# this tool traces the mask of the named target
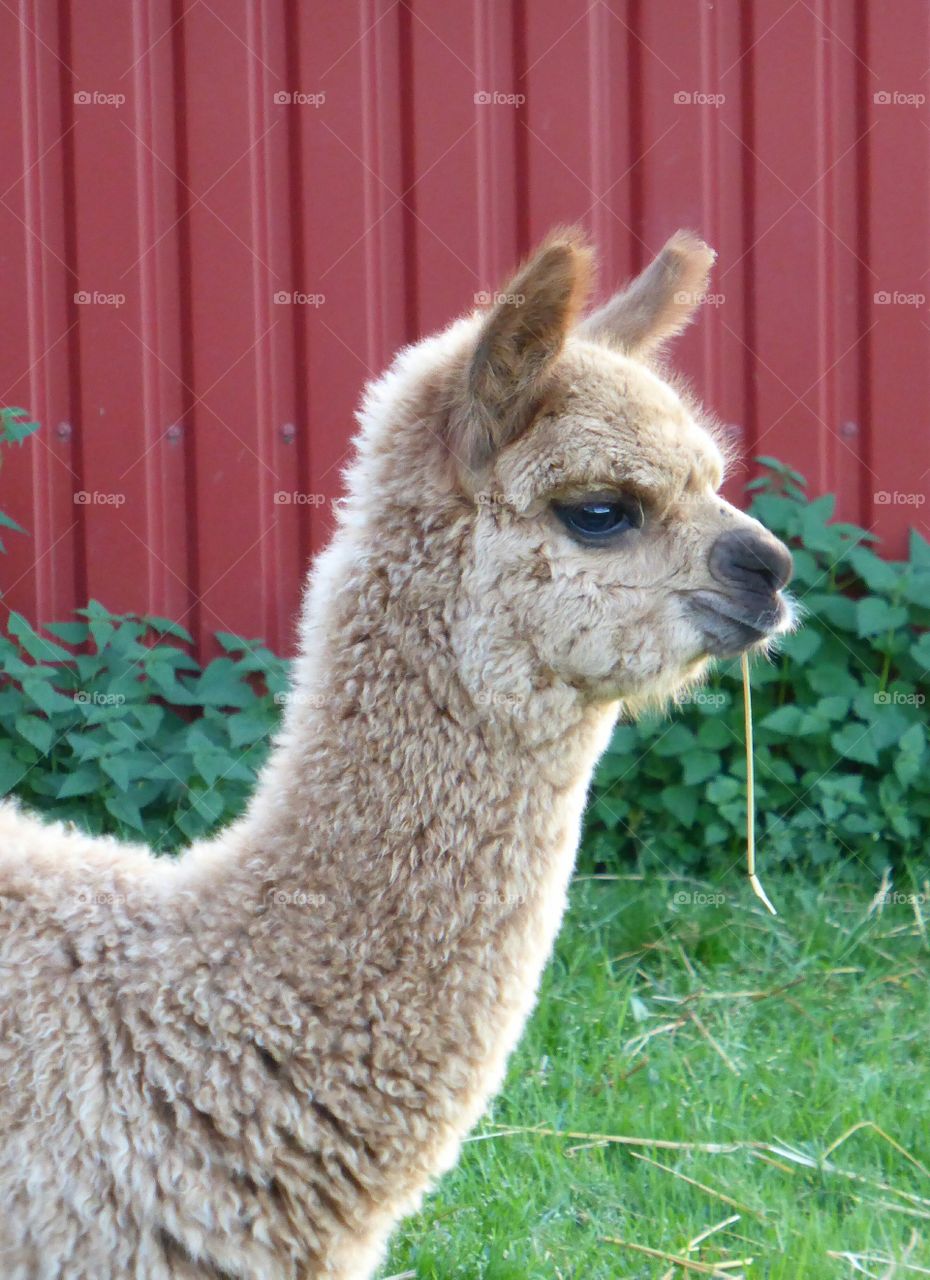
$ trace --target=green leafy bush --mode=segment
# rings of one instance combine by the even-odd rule
[[[803,477],[766,457],[767,476],[756,482],[752,513],[791,546],[795,561],[794,593],[804,609],[803,627],[783,641],[772,662],[756,661],[752,669],[758,842],[762,863],[823,863],[856,858],[872,868],[925,851],[930,818],[930,761],[925,724],[930,658],[930,545],[914,531],[906,563],[881,560],[871,548],[875,536],[852,524],[832,523],[834,497],[807,498]],[[672,715],[619,726],[598,772],[588,815],[585,846],[589,866],[629,858],[674,869],[727,865],[744,857],[746,780],[740,664],[731,662]]]
[[[78,620],[47,626],[54,639],[38,634],[20,614],[10,614],[7,637],[0,637],[0,794],[14,792],[32,806],[96,832],[110,831],[131,839],[145,838],[159,851],[171,850],[239,813],[251,791],[277,721],[286,682],[287,663],[262,646],[222,632],[216,636],[226,653],[203,667],[186,650],[192,639],[182,627],[161,618],[111,614],[94,601]]]
[[[0,448],[14,443],[20,444],[30,435],[39,429],[39,424],[31,420],[28,413],[25,409],[13,407],[2,407],[0,411]],[[26,532],[15,520],[0,509],[0,529],[11,529],[20,533]],[[5,546],[0,538],[0,552],[5,552]],[[0,462],[2,462],[2,453],[0,453]]]

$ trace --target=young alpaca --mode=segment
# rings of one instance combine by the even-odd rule
[[[111,840],[90,838],[0,806],[0,1255],[6,1280],[247,1280],[358,1280],[373,1274],[392,1226],[455,1159],[460,1142],[500,1083],[561,920],[588,781],[619,710],[668,696],[699,676],[709,658],[755,647],[788,624],[789,555],[780,543],[718,496],[722,454],[691,408],[645,362],[688,322],[714,256],[700,241],[680,232],[629,289],[575,327],[589,277],[589,252],[576,232],[554,234],[510,284],[497,305],[404,352],[368,394],[338,534],[317,564],[304,611],[301,649],[283,727],[247,814],[174,862]]]

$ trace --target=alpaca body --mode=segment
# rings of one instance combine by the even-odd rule
[[[0,1255],[6,1280],[263,1276],[266,1280],[369,1275],[394,1220],[415,1206],[429,1181],[453,1163],[460,1142],[497,1087],[529,1010],[563,910],[588,779],[613,723],[615,708],[583,711],[567,703],[549,738],[529,746],[518,733],[448,714],[460,693],[453,672],[442,669],[442,618],[397,611],[381,599],[379,635],[348,661],[322,647],[298,672],[284,732],[250,812],[230,830],[173,861],[40,824],[9,806],[0,807],[0,892],[4,905],[0,1074],[11,1087],[0,1092]],[[323,572],[332,602],[368,601],[390,556],[362,568],[334,550],[344,581]],[[436,652],[428,677],[408,667],[403,654]],[[397,689],[402,685],[412,719],[398,724]],[[310,598],[308,618],[326,612]]]
[[[644,357],[689,319],[713,257],[703,244],[679,234],[628,291],[575,327],[590,255],[574,232],[546,244],[493,307],[404,352],[367,397],[336,538],[314,568],[283,725],[245,816],[171,861],[110,839],[92,839],[0,804],[0,1275],[16,1280],[368,1280],[393,1226],[445,1169],[498,1086],[530,1009],[563,912],[587,787],[619,709],[662,700],[700,676],[711,655],[741,652],[785,627],[786,551],[719,496],[723,460],[711,434]]]

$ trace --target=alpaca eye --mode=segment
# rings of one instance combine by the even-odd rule
[[[633,528],[641,528],[643,521],[643,513],[639,502],[634,499],[613,497],[593,497],[577,503],[553,503],[553,511],[568,531],[581,540],[589,543],[609,540]]]

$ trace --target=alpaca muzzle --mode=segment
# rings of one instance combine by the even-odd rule
[[[710,655],[720,657],[732,657],[766,641],[787,628],[792,620],[792,610],[781,592],[792,577],[793,563],[788,547],[771,535],[750,528],[728,530],[717,537],[710,550],[708,564],[711,575],[720,588],[697,591],[689,599]]]

